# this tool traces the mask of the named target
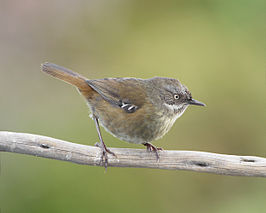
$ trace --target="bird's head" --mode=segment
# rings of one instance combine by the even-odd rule
[[[192,96],[190,92],[186,86],[182,84],[179,80],[175,79],[167,78],[156,77],[151,79],[152,84],[155,89],[160,94],[158,94],[162,103],[161,105],[165,107],[172,112],[176,114],[176,113],[182,115],[182,114],[189,105],[192,105],[205,106],[205,104],[192,98]]]

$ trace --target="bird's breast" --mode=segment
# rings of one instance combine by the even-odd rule
[[[122,108],[111,105],[99,96],[90,99],[88,104],[92,110],[93,114],[98,117],[101,125],[110,133],[114,136],[124,141],[139,144],[159,139],[163,136],[170,130],[177,118],[181,116],[183,112],[179,113],[173,113],[172,111],[168,111],[155,109],[151,103],[147,103],[142,107],[132,113],[128,113]]]

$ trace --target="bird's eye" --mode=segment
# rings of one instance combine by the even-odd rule
[[[175,94],[174,97],[174,99],[178,100],[180,98],[179,95]]]

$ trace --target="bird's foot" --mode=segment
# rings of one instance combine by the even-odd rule
[[[146,146],[148,152],[155,152],[157,160],[158,162],[160,158],[159,155],[158,151],[163,151],[163,148],[159,147],[157,147],[153,145],[150,143],[143,143],[144,146]]]
[[[95,146],[101,148],[102,150],[101,160],[101,164],[105,167],[105,170],[107,170],[108,164],[108,157],[107,153],[108,153],[114,156],[115,157],[117,157],[114,152],[110,151],[110,149],[109,149],[104,145],[98,142],[97,143],[96,141]]]

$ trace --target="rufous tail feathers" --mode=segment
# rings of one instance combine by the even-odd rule
[[[47,62],[41,65],[41,70],[46,73],[52,76],[68,83],[75,86],[81,91],[87,90],[91,90],[90,86],[86,83],[86,81],[87,79],[79,74],[72,71],[68,69],[58,65]]]

